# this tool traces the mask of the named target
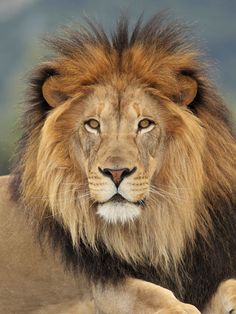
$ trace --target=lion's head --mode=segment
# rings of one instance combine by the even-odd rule
[[[206,235],[211,222],[209,208],[213,207],[210,199],[231,198],[235,173],[234,161],[235,146],[229,125],[226,110],[206,77],[206,66],[200,59],[198,51],[190,45],[181,27],[175,24],[166,26],[156,16],[144,26],[139,21],[130,36],[126,20],[121,20],[111,39],[101,30],[92,25],[90,30],[70,31],[63,37],[52,39],[51,43],[57,54],[52,60],[39,66],[31,80],[29,106],[24,116],[25,133],[21,142],[21,153],[16,169],[14,183],[18,186],[22,202],[40,225],[45,225],[50,217],[68,231],[75,247],[79,245],[80,241],[96,249],[97,241],[102,242],[108,251],[115,253],[126,261],[139,261],[147,258],[151,264],[167,266],[170,260],[177,263],[181,258],[186,242],[194,242],[195,232]]]

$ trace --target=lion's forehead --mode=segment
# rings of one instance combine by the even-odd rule
[[[99,86],[95,87],[93,93],[87,98],[85,107],[86,113],[94,114],[100,117],[108,117],[110,121],[115,121],[115,118],[119,118],[121,121],[121,116],[124,120],[130,118],[136,118],[142,115],[147,114],[151,114],[153,111],[153,106],[155,102],[149,94],[145,90],[145,89],[139,86],[126,86],[121,90],[117,87],[111,85]]]

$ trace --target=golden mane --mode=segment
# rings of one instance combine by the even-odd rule
[[[201,60],[201,54],[191,43],[187,37],[185,28],[176,24],[168,24],[158,15],[143,25],[140,19],[129,35],[127,19],[121,19],[115,33],[109,38],[102,29],[89,23],[88,27],[79,31],[69,30],[65,36],[50,40],[50,44],[56,52],[55,58],[36,69],[30,80],[29,95],[23,119],[23,134],[19,147],[18,159],[13,174],[12,189],[13,195],[19,197],[38,227],[40,234],[48,233],[54,244],[62,249],[65,259],[75,267],[79,266],[87,271],[82,255],[86,249],[99,255],[100,251],[106,252],[128,264],[150,265],[170,273],[179,279],[179,265],[184,262],[184,256],[187,246],[190,254],[199,236],[211,245],[210,237],[215,231],[215,219],[231,212],[235,204],[235,187],[236,169],[235,164],[236,146],[228,112],[208,77],[206,64]],[[144,87],[151,96],[161,95],[171,118],[168,122],[169,134],[167,151],[162,169],[152,181],[153,186],[160,184],[164,194],[156,197],[157,204],[150,200],[150,210],[146,216],[135,224],[123,225],[106,225],[94,215],[94,209],[88,198],[79,196],[88,192],[86,177],[81,168],[81,160],[75,160],[68,147],[68,137],[72,129],[73,117],[73,109],[70,102],[54,112],[43,97],[42,88],[44,81],[55,75],[61,83],[61,96],[75,94],[79,100],[85,98],[93,92],[94,86],[109,84],[119,91],[131,84]],[[197,96],[186,111],[180,106],[170,106],[164,101],[169,99],[178,104],[181,100],[178,81],[180,75],[191,77],[197,82],[198,87]],[[62,114],[66,115],[66,120],[59,120]],[[223,212],[226,205],[227,211]]]

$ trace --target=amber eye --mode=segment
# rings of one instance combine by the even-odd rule
[[[155,124],[154,123],[152,120],[146,119],[141,120],[138,124],[138,128],[141,129],[139,130],[146,129],[150,126]]]
[[[98,121],[94,119],[91,119],[87,121],[84,123],[93,129],[95,129],[99,128],[100,125]]]
[[[96,130],[96,132],[98,131],[100,127],[100,123],[96,120],[95,119],[91,119],[89,120],[84,123],[85,127],[89,132],[93,132],[93,134]]]

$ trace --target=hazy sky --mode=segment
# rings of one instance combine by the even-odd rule
[[[10,18],[20,12],[24,7],[30,3],[33,3],[39,0],[0,0],[0,17],[1,21]]]

